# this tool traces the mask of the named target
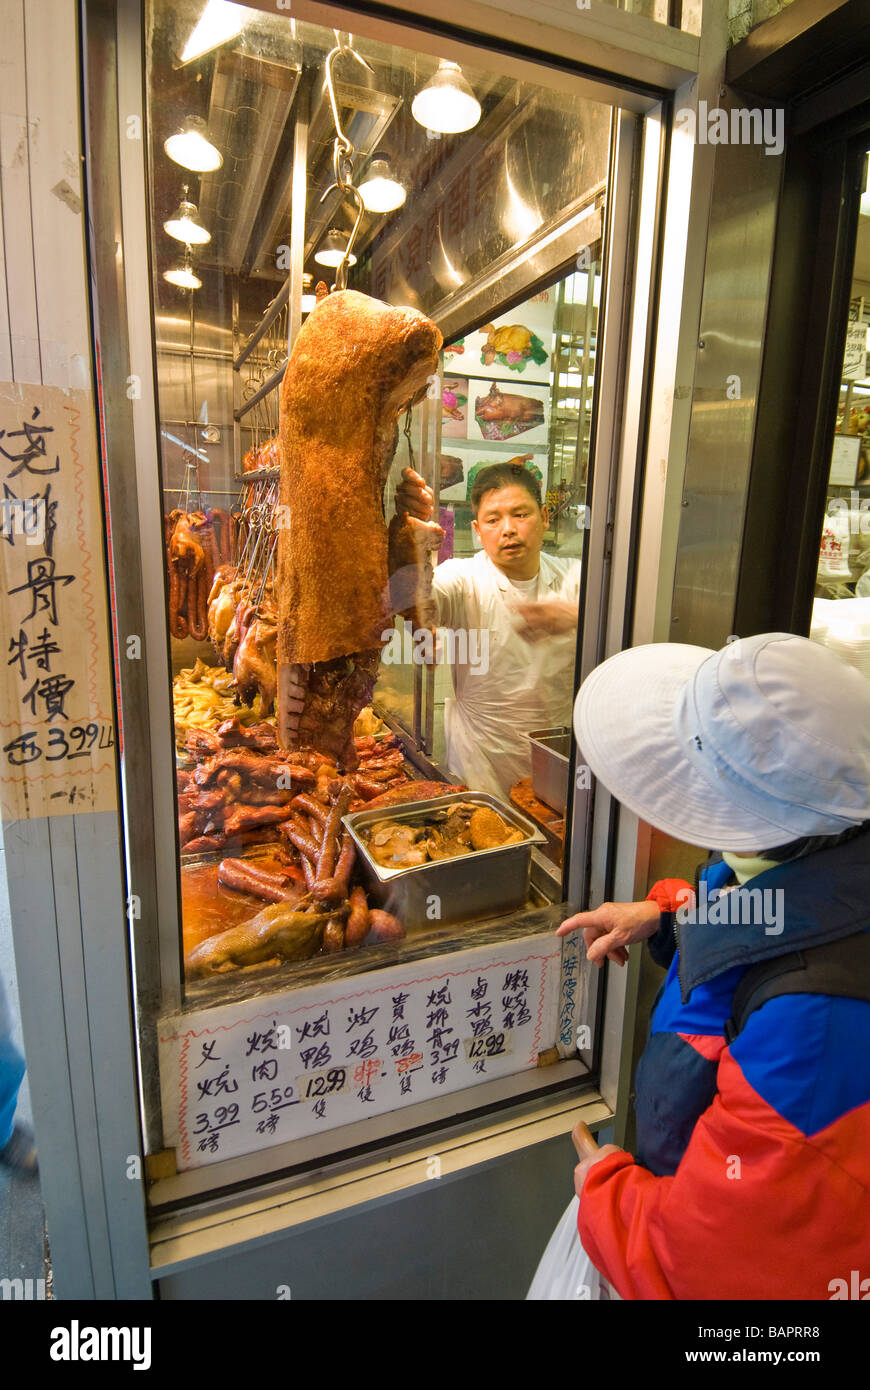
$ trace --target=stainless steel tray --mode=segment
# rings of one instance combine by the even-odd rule
[[[567,808],[570,748],[571,744],[571,733],[567,725],[528,732],[531,748],[532,787],[536,797],[564,816]]]
[[[418,802],[359,811],[342,818],[356,845],[362,877],[372,896],[403,922],[407,931],[451,925],[521,909],[528,899],[532,847],[545,843],[545,837],[534,824],[513,807],[486,793],[460,792]],[[521,842],[430,862],[411,868],[386,869],[374,862],[360,836],[361,828],[384,819],[404,824],[422,820],[434,810],[460,802],[491,807],[510,825],[521,830],[525,836]]]

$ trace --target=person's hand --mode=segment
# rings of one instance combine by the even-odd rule
[[[560,635],[575,631],[578,623],[578,609],[576,604],[567,599],[554,596],[534,602],[521,602],[514,605],[514,610],[520,620],[519,629],[520,635],[528,640],[533,641],[541,637]]]
[[[574,1172],[574,1189],[578,1198],[582,1198],[582,1191],[589,1169],[602,1159],[613,1153],[621,1153],[626,1152],[616,1145],[612,1144],[606,1144],[597,1149],[595,1154],[580,1161],[576,1166]]]
[[[421,475],[411,468],[405,467],[395,494],[395,513],[400,516],[406,513],[410,517],[427,523],[431,520],[434,509],[434,494]]]
[[[660,908],[653,900],[636,903],[605,903],[595,909],[579,913],[565,920],[557,930],[557,936],[564,936],[582,928],[587,954],[587,959],[601,968],[606,958],[622,966],[628,961],[627,947],[630,943],[645,939],[655,934],[660,922]]]
[[[574,1187],[578,1199],[582,1199],[582,1189],[589,1170],[593,1165],[610,1154],[626,1152],[616,1145],[608,1144],[599,1147],[587,1126],[581,1120],[572,1130],[572,1140],[580,1161],[574,1169]]]

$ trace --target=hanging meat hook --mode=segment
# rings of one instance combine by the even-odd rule
[[[371,74],[375,71],[363,56],[341,40],[341,36],[337,33],[337,46],[330,51],[325,61],[325,80],[336,133],[333,149],[333,165],[334,181],[322,194],[320,202],[324,201],[335,189],[355,207],[356,217],[341,261],[336,268],[334,290],[346,289],[350,257],[365,213],[365,207],[361,194],[352,181],[355,150],[353,144],[342,129],[336,96],[333,73],[334,62],[345,54],[353,57]]]

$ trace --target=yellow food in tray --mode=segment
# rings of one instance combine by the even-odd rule
[[[353,731],[355,737],[373,736],[385,731],[387,727],[383,719],[376,715],[371,706],[367,706],[360,711],[354,724]]]
[[[210,666],[198,658],[195,666],[181,670],[173,681],[173,700],[176,743],[182,747],[190,727],[212,731],[226,720],[235,717],[245,726],[262,721],[260,710],[261,697],[257,694],[252,706],[237,702],[237,693],[232,674],[222,666]]]
[[[362,838],[373,861],[380,866],[388,869],[417,867],[431,860],[441,860],[484,850],[522,843],[526,837],[521,830],[508,824],[492,808],[476,806],[472,803],[458,802],[448,807],[437,809],[412,823],[391,818],[376,822],[362,830]]]

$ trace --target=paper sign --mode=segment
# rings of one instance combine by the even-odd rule
[[[0,383],[0,610],[5,654],[0,689],[0,812],[4,820],[108,810],[117,805],[112,698],[105,597],[102,582],[102,516],[92,397],[87,391],[7,383]]]
[[[835,435],[833,439],[829,483],[836,485],[847,485],[851,486],[855,484],[860,457],[861,436]]]
[[[861,381],[867,377],[867,326],[862,320],[848,322],[842,374],[842,380],[846,381],[850,380]]]
[[[425,1101],[537,1066],[538,1054],[555,1045],[560,981],[561,941],[546,933],[498,945],[488,945],[343,980],[162,1019],[158,1029],[166,1144],[174,1146],[180,1171],[241,1155]]]

